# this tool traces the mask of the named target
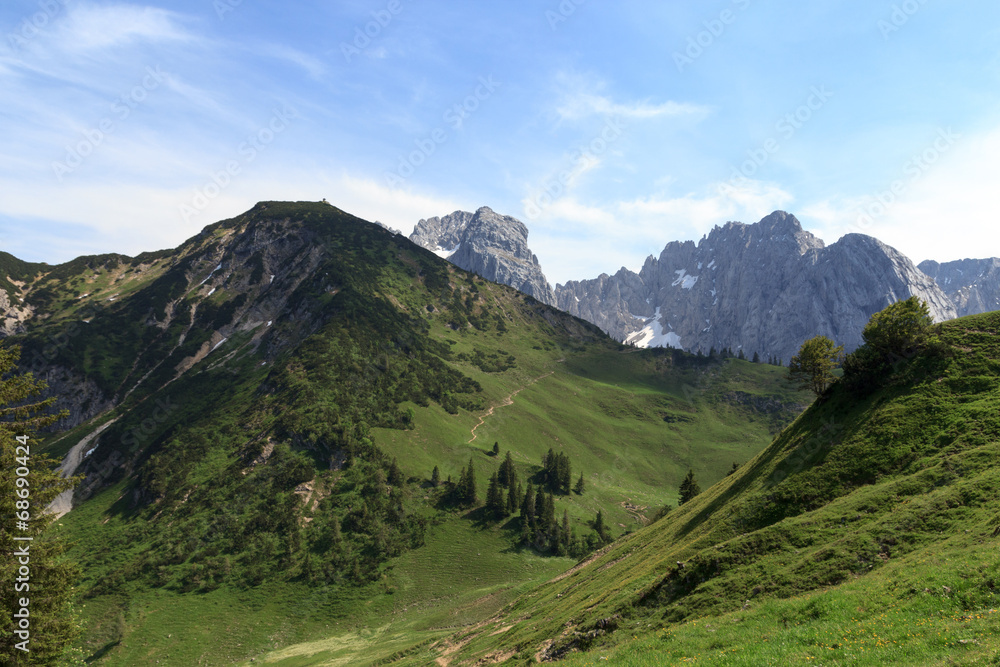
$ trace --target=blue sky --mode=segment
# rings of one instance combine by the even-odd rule
[[[742,0],[681,2],[570,0],[464,3],[429,0],[356,0],[290,3],[273,0],[191,0],[138,4],[77,0],[7,0],[0,9],[0,248],[28,260],[56,263],[84,254],[114,251],[128,254],[175,246],[212,222],[233,216],[266,199],[326,199],[347,211],[409,232],[419,219],[484,205],[526,221],[531,243],[552,283],[634,268],[670,240],[696,239],[728,220],[754,222],[776,208],[789,211],[829,244],[851,231],[874,235],[917,260],[1000,256],[1000,6],[993,0],[820,1],[807,3]]]

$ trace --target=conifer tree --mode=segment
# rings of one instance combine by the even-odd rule
[[[440,474],[438,466],[434,466],[431,477],[431,483],[434,488],[439,487],[441,482],[440,478]]]
[[[457,497],[460,503],[468,505],[474,505],[478,504],[478,500],[476,488],[474,461],[470,458],[468,467],[462,470],[456,491]]]
[[[511,485],[508,490],[506,505],[507,515],[514,515],[518,510],[519,506],[517,489],[515,486]]]
[[[598,509],[594,523],[594,530],[598,537],[601,543],[606,543],[611,541],[606,526],[605,526],[602,512]]]
[[[506,505],[501,488],[498,481],[496,472],[490,478],[487,494],[486,505],[486,511],[489,516],[496,520],[503,519],[506,515]]]
[[[551,492],[545,495],[542,517],[540,522],[546,532],[550,536],[554,534],[557,526],[555,516],[554,497]]]
[[[534,525],[535,521],[535,514],[536,510],[535,503],[535,493],[533,485],[529,482],[527,486],[521,506],[520,511],[521,518],[527,523]]]
[[[492,455],[494,456],[498,456],[500,451],[499,443],[495,441],[492,451]]]
[[[571,533],[568,509],[564,509],[564,513],[559,538],[560,554],[563,555],[569,553],[571,546]]]
[[[9,665],[31,664],[75,664],[79,653],[71,645],[79,633],[71,601],[73,587],[80,574],[76,566],[63,558],[65,548],[61,540],[41,539],[54,518],[44,510],[58,494],[75,486],[81,478],[62,479],[54,470],[59,461],[37,453],[33,430],[50,425],[68,415],[65,411],[57,415],[45,414],[56,399],[35,400],[47,384],[34,379],[33,374],[11,375],[20,357],[20,347],[0,348],[0,516],[7,523],[0,532],[0,608],[4,609],[0,617],[0,664]],[[30,561],[30,591],[16,591],[15,586],[22,550]],[[25,641],[16,615],[22,610],[21,597],[31,601],[27,609],[30,626],[25,652],[16,646]],[[21,516],[27,517],[12,530],[14,520],[22,521]],[[15,537],[32,539],[15,541]],[[25,480],[25,487],[17,480]]]
[[[755,351],[751,362],[756,364],[760,363],[760,358],[758,352]]]
[[[498,472],[498,481],[503,487],[507,488],[515,484],[515,469],[510,451],[508,451],[504,461],[501,465]]]
[[[574,488],[574,492],[578,495],[582,495],[585,489],[585,485],[584,476],[582,471],[578,480]]]
[[[571,468],[569,456],[560,452],[557,458],[556,470],[557,480],[554,490],[564,495],[569,495],[572,483],[571,478]]]
[[[694,476],[693,470],[689,469],[688,473],[682,482],[679,489],[679,496],[678,506],[682,505],[689,501],[701,492],[700,488]]]
[[[388,485],[397,486],[401,486],[403,483],[403,476],[401,471],[398,466],[397,460],[394,456],[390,464],[387,476]]]

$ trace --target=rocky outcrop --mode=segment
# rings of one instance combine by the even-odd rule
[[[473,272],[491,281],[508,285],[545,303],[555,305],[555,296],[542,271],[537,258],[527,246],[528,228],[515,218],[498,214],[487,207],[482,207],[473,214],[459,211],[443,217],[420,221],[410,237],[411,241],[437,253],[462,269]]]
[[[942,263],[929,260],[919,263],[918,268],[923,272],[933,278],[954,304],[959,316],[969,315],[1000,310],[1000,257],[987,259],[967,259]]]
[[[436,253],[440,256],[447,258],[457,250],[461,242],[462,235],[475,214],[463,211],[456,211],[449,215],[420,220],[409,238],[413,242]]]
[[[957,316],[949,298],[902,254],[874,238],[854,233],[829,246],[802,228],[796,217],[778,210],[755,224],[731,222],[716,228],[698,243],[675,242],[668,244],[658,258],[649,257],[638,274],[623,268],[614,276],[603,275],[594,280],[575,281],[556,287],[557,305],[571,313],[590,320],[615,337],[642,346],[674,346],[689,350],[730,349],[789,359],[807,337],[827,335],[850,350],[861,344],[861,332],[871,315],[893,302],[916,295],[927,301],[936,322]]]

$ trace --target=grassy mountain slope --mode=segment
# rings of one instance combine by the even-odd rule
[[[759,451],[803,399],[782,382],[782,369],[734,360],[702,359],[671,351],[638,351],[616,345],[593,326],[509,289],[464,272],[404,239],[325,204],[265,202],[239,217],[210,226],[174,251],[79,264],[59,280],[40,278],[34,295],[52,311],[11,341],[25,345],[25,358],[69,391],[79,426],[48,438],[48,449],[61,455],[100,424],[115,420],[90,446],[81,470],[87,477],[76,493],[77,508],[61,519],[56,531],[75,544],[70,554],[81,563],[87,654],[104,664],[226,664],[292,645],[299,656],[361,650],[378,658],[491,616],[525,590],[574,564],[518,545],[517,520],[487,522],[479,509],[453,506],[427,481],[435,464],[445,479],[473,459],[481,499],[499,459],[488,455],[494,442],[512,453],[520,480],[538,479],[541,457],[549,448],[571,456],[574,479],[583,472],[587,491],[555,499],[581,536],[600,509],[616,534],[639,527],[647,513],[675,498],[677,483],[690,466],[707,482]],[[100,283],[100,303],[83,314],[80,296]],[[402,476],[392,480],[394,457]]]
[[[998,603],[1000,519],[996,512],[1000,483],[1000,312],[945,323],[940,334],[948,353],[926,353],[899,365],[889,384],[867,397],[852,396],[839,384],[783,431],[773,444],[732,475],[656,523],[614,543],[586,565],[535,589],[488,621],[438,643],[398,664],[473,664],[480,660],[527,662],[564,658],[568,664],[652,665],[698,663],[717,665],[807,664],[1000,664]]]

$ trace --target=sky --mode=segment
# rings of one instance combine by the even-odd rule
[[[671,240],[696,240],[726,221],[755,222],[774,210],[787,210],[828,244],[851,232],[873,235],[917,261],[1000,256],[1000,5],[994,0],[818,0],[806,3],[747,0],[652,1],[532,0],[480,3],[434,0],[357,0],[282,2],[275,0],[184,0],[138,3],[91,0],[4,0],[0,13],[0,249],[26,260],[59,263],[83,254],[140,252],[176,246],[211,223],[237,215],[263,200],[319,200],[409,233],[421,219],[486,206],[526,222],[531,246],[552,284],[638,267]]]

